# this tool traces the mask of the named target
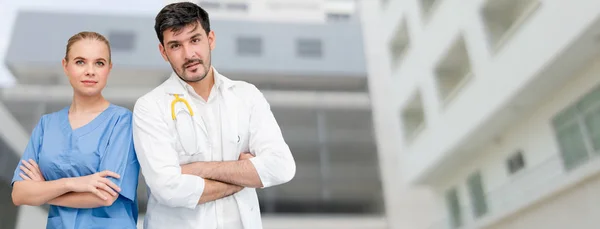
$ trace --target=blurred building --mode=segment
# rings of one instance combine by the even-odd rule
[[[216,33],[217,47],[212,53],[213,64],[219,72],[233,79],[244,80],[256,85],[265,95],[297,162],[297,175],[290,183],[258,191],[266,228],[330,228],[334,225],[346,228],[384,228],[383,203],[376,147],[372,133],[371,112],[361,30],[358,20],[353,20],[346,1],[329,1],[229,1],[202,2],[212,16],[211,27]],[[153,27],[155,15],[129,15],[73,12],[33,11],[19,11],[12,28],[4,57],[6,66],[16,83],[0,90],[0,144],[0,156],[2,184],[0,190],[0,210],[9,213],[0,215],[1,228],[38,228],[44,225],[47,211],[44,207],[13,207],[10,198],[10,182],[17,162],[28,141],[30,133],[41,115],[59,110],[71,102],[72,90],[61,66],[67,39],[78,31],[91,30],[104,34],[111,41],[114,66],[104,96],[113,103],[132,109],[135,100],[164,81],[172,72],[171,67],[160,56]],[[312,5],[318,5],[315,12],[294,16],[290,13],[275,14],[276,9],[261,11],[263,6]],[[140,206],[143,214],[147,202],[144,182],[139,185]],[[334,17],[334,12],[350,16]],[[241,4],[234,7],[227,4]]]
[[[370,91],[385,192],[386,208],[392,228],[421,228],[434,229],[457,228],[576,228],[580,229],[598,228],[600,207],[600,89],[600,0],[567,1],[551,0],[476,0],[472,1],[448,0],[374,0],[359,2],[366,46]]]
[[[287,22],[316,23],[346,21],[351,19],[355,13],[355,4],[354,0],[199,0],[199,4],[204,8],[208,10],[212,18],[227,19],[236,19],[266,21]],[[174,2],[178,2],[181,0],[165,0],[166,3]]]

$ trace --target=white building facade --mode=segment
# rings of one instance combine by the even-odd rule
[[[353,16],[355,12],[355,4],[354,0],[199,0],[199,4],[211,14],[211,18],[222,19],[237,19],[252,20],[286,22],[313,23],[321,23],[331,21],[343,21],[350,20]],[[167,2],[176,2],[181,0],[164,0]]]
[[[600,207],[600,114],[600,1],[592,0],[571,1],[549,0],[475,0],[466,2],[458,0],[380,0],[358,2],[364,34],[374,121],[389,223],[394,228],[425,228],[432,229],[457,228],[598,228]]]

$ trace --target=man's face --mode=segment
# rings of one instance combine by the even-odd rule
[[[215,44],[215,36],[212,30],[208,35],[199,23],[194,23],[187,26],[176,32],[169,30],[163,31],[163,44],[159,45],[160,52],[165,60],[169,62],[177,75],[183,80],[187,82],[198,82],[205,78],[210,70],[211,62],[211,52],[214,48]]]

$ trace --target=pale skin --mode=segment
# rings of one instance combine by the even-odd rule
[[[164,41],[159,46],[159,50],[165,61],[169,62],[177,75],[194,89],[196,93],[207,101],[214,83],[214,73],[210,64],[211,58],[211,52],[215,47],[215,35],[214,31],[206,32],[199,23],[194,25],[189,25],[177,32],[167,30],[163,32]],[[199,176],[205,179],[205,189],[198,203],[200,204],[222,198],[233,194],[239,191],[245,187],[263,187],[262,183],[254,166],[249,159],[254,156],[248,153],[241,153],[239,160],[235,161],[213,162],[194,162],[189,164],[181,165],[183,174],[190,174]]]
[[[23,205],[39,206],[45,204],[76,208],[92,208],[112,205],[119,195],[120,188],[106,177],[113,177],[119,179],[119,175],[110,171],[104,171],[86,176],[66,178],[50,181],[45,180],[36,162],[30,159],[22,162],[20,177],[24,180],[15,182],[13,186],[12,197],[13,203],[18,206]],[[106,44],[100,41],[92,39],[84,39],[73,43],[68,55],[62,62],[64,70],[74,91],[72,104],[69,110],[68,118],[72,129],[80,128],[92,120],[111,104],[102,96],[101,91],[105,87],[107,78],[112,67],[110,60],[109,50]]]

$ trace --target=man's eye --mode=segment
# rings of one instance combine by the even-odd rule
[[[192,42],[195,43],[200,42],[200,39],[193,39]]]
[[[177,48],[181,45],[177,44],[173,44],[175,45],[171,45],[171,47],[172,49]]]

